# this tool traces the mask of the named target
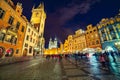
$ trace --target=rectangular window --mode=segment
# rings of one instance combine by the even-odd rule
[[[26,40],[29,40],[29,35],[27,35]]]
[[[29,49],[29,53],[32,53],[32,46],[30,46]]]
[[[17,49],[16,52],[17,55],[19,53],[19,49]]]
[[[11,15],[8,21],[8,23],[12,25],[14,20],[14,19]]]
[[[0,18],[4,18],[3,17],[5,13],[5,12],[1,7],[0,10]]]
[[[30,28],[29,27],[28,32],[30,32]]]
[[[32,42],[32,38],[30,38],[30,42]]]
[[[17,22],[16,27],[18,30],[20,26],[20,22]]]
[[[25,47],[28,47],[28,45],[29,44],[25,43]]]
[[[24,32],[24,26],[22,26],[21,32]]]

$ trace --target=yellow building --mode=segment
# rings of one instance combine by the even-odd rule
[[[91,24],[87,26],[86,34],[86,38],[87,48],[101,48],[100,37],[99,36],[97,27],[93,27]]]
[[[24,56],[31,56],[35,55],[33,56],[37,55],[38,52],[37,49],[38,51],[37,47],[38,43],[38,39],[39,35],[37,30],[35,29],[33,25],[31,25],[28,21],[27,25],[26,34],[25,35],[23,47],[22,52]]]
[[[44,49],[45,42],[44,37],[44,28],[45,24],[46,14],[44,10],[44,5],[42,2],[37,8],[33,7],[32,10],[31,23],[38,32],[39,34],[39,40],[38,44],[40,45],[36,46],[39,48],[40,52],[40,54],[42,54]]]
[[[73,51],[74,53],[77,52],[75,53],[82,51],[85,47],[86,49],[86,44],[85,31],[81,29],[80,29],[76,31],[75,30],[75,35],[73,35],[73,43],[74,41],[73,46]]]
[[[64,45],[64,53],[70,53],[68,54],[77,53],[81,51],[85,48],[86,48],[86,42],[85,31],[81,29],[78,30],[74,32],[76,33],[73,35],[68,35],[68,38],[65,40]]]
[[[22,5],[21,3],[17,3],[17,5],[13,5],[15,4],[10,0],[0,0],[0,53],[1,57],[3,56],[7,57],[12,56],[22,56],[22,47],[25,34],[26,28],[26,24],[27,20],[25,16],[22,15],[22,11],[23,11]]]
[[[68,40],[65,40],[64,45],[63,55],[64,54],[68,54],[69,51],[68,46]]]
[[[61,43],[60,44],[60,54],[63,54],[64,49],[64,45]]]
[[[68,53],[72,53],[73,51],[73,35],[68,35],[68,39],[67,37],[68,43]]]

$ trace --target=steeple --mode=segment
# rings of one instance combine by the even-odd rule
[[[42,4],[41,2],[37,8],[39,9],[43,9],[44,11],[44,3],[42,1]]]
[[[32,10],[35,9],[35,3],[32,8]]]

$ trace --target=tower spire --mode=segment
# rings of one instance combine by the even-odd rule
[[[40,8],[44,9],[44,3],[43,2],[39,4],[38,8]]]

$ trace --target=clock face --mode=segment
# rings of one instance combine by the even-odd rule
[[[39,14],[39,13],[37,11],[36,16],[37,18]]]

